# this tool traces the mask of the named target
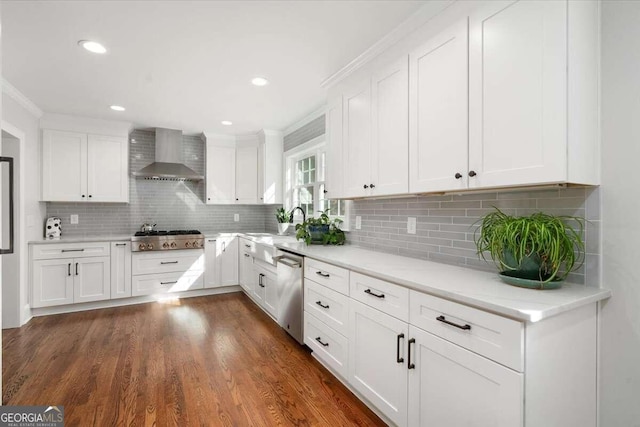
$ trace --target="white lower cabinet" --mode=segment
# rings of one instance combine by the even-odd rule
[[[410,324],[407,357],[409,426],[480,426],[513,427],[523,425],[523,375],[490,360],[411,325]]]
[[[237,238],[230,236],[224,236],[215,238],[207,238],[205,241],[205,261],[204,288],[211,288],[238,285],[238,259]]]
[[[252,294],[254,289],[255,278],[253,272],[253,258],[251,254],[245,250],[240,245],[239,256],[239,284],[244,290],[248,294]]]
[[[407,425],[407,385],[408,381],[407,372],[406,342],[409,331],[407,323],[352,299],[350,303],[349,332],[349,371],[348,380],[350,384],[379,410],[395,424],[402,426]]]
[[[74,303],[90,302],[110,299],[110,290],[111,286],[110,277],[110,257],[89,257],[85,258],[74,259]]]
[[[135,253],[132,257],[132,296],[181,292],[196,289],[204,288],[205,255],[203,250],[199,249],[162,252]]]
[[[305,310],[304,315],[304,343],[309,346],[316,356],[330,367],[337,373],[344,378],[348,378],[348,341],[346,337],[328,326],[309,312]]]
[[[123,241],[121,242],[111,242],[111,299],[131,297],[131,241]]]

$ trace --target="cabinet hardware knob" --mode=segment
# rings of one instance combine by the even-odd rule
[[[364,292],[368,294],[381,299],[385,298],[385,294],[377,294],[373,292],[369,289],[366,289]]]
[[[478,174],[474,171],[472,170],[471,171],[470,170],[468,174],[470,177],[474,177]]]
[[[85,198],[85,195],[84,194],[80,197]]]
[[[316,337],[316,339],[314,339],[322,345],[326,347],[329,346],[329,343],[326,343],[321,340],[321,337]]]
[[[370,187],[366,184],[362,187],[365,189],[369,188]]]
[[[329,305],[325,305],[320,301],[316,301],[316,304],[325,309],[329,309],[330,306]]]
[[[414,338],[410,338],[408,342],[408,369],[415,369],[415,364],[411,362],[411,345],[415,343],[415,339]]]
[[[459,172],[455,174],[455,178],[458,179],[462,178],[462,174],[460,174]]]
[[[463,330],[471,330],[471,326],[469,324],[461,325],[446,320],[445,316],[440,316],[436,317],[436,320]]]
[[[92,198],[92,195],[87,196],[90,198]]]
[[[237,198],[234,200],[239,201],[239,199]]]
[[[207,200],[211,200],[211,198],[207,198]]]
[[[402,357],[400,357],[400,341],[405,337],[404,333],[401,333],[397,335],[397,363],[404,363],[404,358]]]
[[[370,184],[370,188],[372,189],[376,187],[375,186],[374,184]]]

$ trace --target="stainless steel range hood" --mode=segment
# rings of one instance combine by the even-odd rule
[[[183,164],[183,160],[182,153],[183,149],[182,130],[177,130],[160,128],[156,128],[155,149],[155,161],[149,165],[132,174],[134,176],[138,178],[164,180],[189,181],[200,181],[205,178]]]

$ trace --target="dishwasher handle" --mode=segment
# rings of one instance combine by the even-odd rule
[[[287,257],[283,255],[278,256],[272,258],[277,263],[281,263],[289,267],[294,268],[301,268],[302,266],[300,262],[296,260]]]

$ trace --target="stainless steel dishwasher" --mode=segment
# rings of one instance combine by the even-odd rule
[[[304,344],[303,325],[303,285],[304,257],[289,252],[281,251],[274,259],[277,263],[277,283],[279,303],[277,320],[280,325],[284,329],[301,344]]]

